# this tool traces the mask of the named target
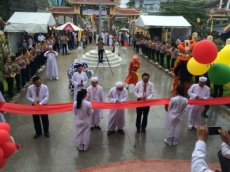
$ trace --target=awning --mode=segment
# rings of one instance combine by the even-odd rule
[[[191,26],[191,24],[182,16],[156,16],[150,15],[144,16],[146,15],[140,15],[135,23],[135,26],[145,28],[163,27],[183,28],[190,28]]]
[[[44,13],[26,12],[15,12],[8,21],[9,25],[5,26],[4,31],[7,32],[20,32],[37,33],[41,32],[42,33],[47,33],[47,27],[56,25],[55,19],[51,13]]]

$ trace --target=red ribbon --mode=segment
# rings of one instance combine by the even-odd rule
[[[26,105],[20,104],[16,104],[4,102],[0,102],[0,111],[9,112],[9,113],[18,114],[28,115],[35,114],[53,114],[71,111],[73,110],[73,103],[52,104],[47,105],[43,106],[44,105],[36,106]],[[103,103],[99,102],[92,102],[92,107],[98,109],[125,109],[141,107],[150,106],[165,105],[169,104],[170,99],[168,98],[163,98],[161,99],[156,99],[144,101],[132,101],[120,103],[111,103],[107,102]],[[226,97],[216,98],[212,98],[205,100],[190,100],[187,102],[191,105],[213,105],[230,104],[230,96]]]

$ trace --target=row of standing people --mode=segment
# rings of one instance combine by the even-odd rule
[[[174,43],[170,44],[166,44],[166,42],[161,42],[160,40],[156,41],[156,42],[146,38],[138,38],[134,37],[133,41],[134,49],[137,52],[135,53],[140,53],[140,52],[146,56],[151,60],[155,61],[156,62],[161,66],[164,67],[165,59],[166,56],[166,67],[169,71],[173,68],[178,55],[179,55],[179,50],[177,49],[177,45]]]

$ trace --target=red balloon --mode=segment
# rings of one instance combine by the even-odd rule
[[[0,123],[0,129],[2,129],[8,131],[10,134],[10,129],[11,129],[10,125],[7,123],[2,122],[4,123]]]
[[[4,167],[6,163],[7,159],[8,158],[4,157],[3,158],[0,162],[0,169]]]
[[[2,145],[2,149],[4,154],[4,157],[8,158],[9,157],[16,151],[16,148],[15,143],[11,142],[7,142]]]
[[[0,146],[0,162],[3,160],[4,156],[4,154],[2,148]]]
[[[198,41],[194,47],[192,52],[193,56],[197,62],[201,63],[202,64],[208,64],[214,61],[216,58],[218,54],[218,50],[216,46],[212,41],[208,40],[203,40],[199,42]]]
[[[6,130],[0,129],[0,147],[2,145],[9,140],[9,134]]]

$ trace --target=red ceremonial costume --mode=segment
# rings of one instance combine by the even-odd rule
[[[138,81],[139,76],[137,72],[137,71],[140,67],[140,63],[137,55],[134,55],[132,61],[130,62],[129,69],[129,73],[125,80],[126,84],[132,84],[136,85],[136,84]]]
[[[187,96],[188,89],[190,88],[192,81],[192,75],[188,72],[187,67],[187,63],[192,57],[192,50],[196,43],[194,40],[186,40],[177,46],[180,51],[178,58],[178,60],[173,69],[174,77],[172,90],[172,94],[175,95],[176,95],[176,89],[178,85],[182,85],[184,86],[185,94],[183,95]]]

